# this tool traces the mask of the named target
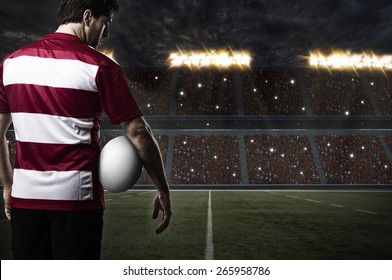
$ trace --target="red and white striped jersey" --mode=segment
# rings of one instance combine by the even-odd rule
[[[52,33],[42,39],[7,56],[0,66],[0,113],[11,113],[15,132],[16,144],[16,156],[14,168],[14,179],[12,193],[12,206],[18,208],[57,210],[85,210],[104,209],[103,191],[98,179],[97,168],[99,153],[99,133],[102,111],[108,115],[113,125],[142,115],[128,87],[126,79],[120,66],[111,59],[85,44],[76,36],[60,33]]]

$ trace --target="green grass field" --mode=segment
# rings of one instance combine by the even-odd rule
[[[392,192],[386,191],[222,191],[172,191],[172,201],[173,215],[170,227],[162,235],[155,235],[154,229],[158,222],[151,219],[152,203],[155,192],[143,190],[135,190],[119,194],[105,193],[106,206],[102,254],[102,259],[205,259],[207,238],[213,246],[208,248],[214,259],[267,259],[271,260],[346,259],[392,259]],[[3,214],[0,223],[0,249],[1,259],[10,259],[10,227]],[[207,237],[208,203],[210,193],[211,197],[212,239]]]

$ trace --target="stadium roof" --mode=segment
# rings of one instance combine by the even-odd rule
[[[121,11],[112,23],[110,37],[101,47],[115,50],[115,55],[120,64],[128,68],[165,67],[169,51],[176,51],[178,47],[186,50],[207,48],[214,49],[228,46],[234,49],[249,50],[254,56],[252,66],[257,68],[274,67],[300,67],[307,64],[303,56],[308,56],[310,50],[318,49],[327,52],[333,49],[342,49],[357,52],[369,50],[379,53],[392,53],[392,26],[391,22],[392,2],[385,0],[332,0],[311,1],[307,0],[246,0],[242,1],[228,0],[184,0],[180,1],[162,0],[131,1],[119,0]],[[4,57],[6,53],[41,37],[57,29],[57,12],[60,0],[46,0],[36,1],[15,0],[0,2],[0,57]]]

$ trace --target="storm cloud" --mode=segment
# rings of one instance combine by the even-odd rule
[[[366,1],[362,0],[321,0],[317,1],[305,0],[246,0],[242,1],[226,0],[150,0],[134,1],[118,0],[121,12],[115,17],[110,30],[110,36],[101,47],[113,50],[120,64],[129,68],[166,67],[169,53],[180,48],[185,50],[206,48],[213,49],[228,47],[250,51],[254,58],[251,66],[258,68],[271,67],[302,67],[305,63],[303,56],[308,55],[310,50],[318,49],[327,52],[333,49],[341,49],[356,52],[371,50],[377,53],[392,53],[392,2],[381,0]],[[56,30],[57,26],[57,12],[60,0],[50,0],[30,1],[15,0],[0,2],[0,56],[3,57],[11,51]]]

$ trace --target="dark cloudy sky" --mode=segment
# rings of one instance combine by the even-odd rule
[[[222,0],[119,0],[121,12],[115,18],[111,27],[111,35],[101,47],[114,49],[117,60],[125,67],[137,68],[152,67],[166,67],[166,60],[170,51],[175,51],[179,47],[186,50],[209,48],[213,49],[229,46],[233,49],[249,50],[254,57],[252,64],[254,68],[269,67],[299,67],[306,61],[297,56],[309,55],[309,50],[319,49],[327,52],[333,49],[342,49],[357,52],[364,50],[372,50],[378,53],[392,53],[392,1],[379,0]],[[41,37],[57,29],[57,12],[60,0],[0,0],[0,57],[17,48]]]

